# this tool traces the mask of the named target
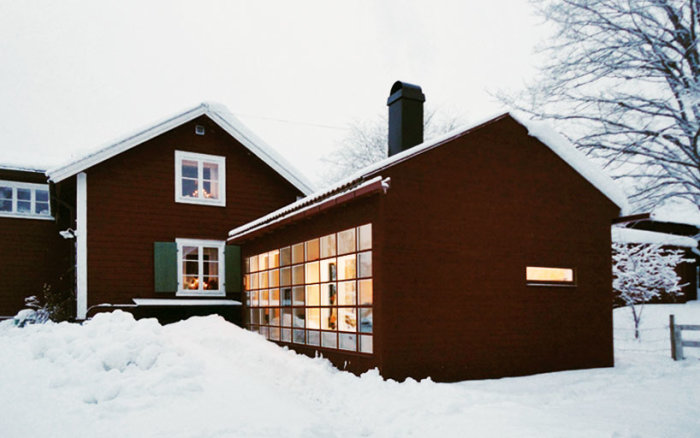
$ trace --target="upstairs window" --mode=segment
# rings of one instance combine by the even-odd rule
[[[7,217],[19,217],[43,219],[51,219],[48,184],[39,184],[9,181],[0,181],[0,216]]]
[[[225,206],[225,157],[179,151],[175,151],[175,198],[176,202],[221,206]]]

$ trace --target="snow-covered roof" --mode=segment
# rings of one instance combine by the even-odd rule
[[[549,123],[540,121],[533,121],[516,114],[510,113],[510,116],[527,129],[529,134],[541,141],[585,178],[619,207],[623,215],[630,213],[630,206],[627,198],[619,184],[615,183],[610,176],[606,174],[592,161],[581,152],[568,140],[556,131]]]
[[[103,146],[96,150],[60,166],[49,169],[46,174],[52,182],[59,182],[95,165],[128,150],[202,115],[208,117],[303,193],[308,194],[312,192],[312,185],[281,156],[261,139],[254,134],[223,105],[205,102],[195,107],[182,112],[128,135],[121,139]]]
[[[666,202],[662,205],[654,209],[651,214],[651,219],[661,222],[675,223],[693,225],[700,228],[700,208],[690,201],[679,199],[674,199]]]
[[[229,240],[237,239],[261,229],[281,222],[291,217],[308,212],[310,212],[324,204],[334,205],[342,201],[356,198],[356,194],[361,195],[372,192],[376,189],[385,191],[389,188],[390,182],[390,178],[383,179],[381,176],[378,176],[365,181],[360,178],[333,185],[330,189],[317,192],[250,222],[236,228],[229,232]]]
[[[23,172],[43,173],[47,170],[46,169],[34,168],[9,164],[0,164],[0,170],[20,171]]]
[[[651,231],[619,227],[613,227],[611,230],[612,241],[616,243],[643,244],[655,244],[694,248],[698,247],[698,242],[694,239],[689,237]]]
[[[369,166],[352,175],[349,179],[356,179],[383,169],[432,149],[484,126],[509,116],[527,129],[529,134],[536,138],[548,147],[563,160],[573,168],[621,209],[621,214],[628,214],[630,207],[626,196],[618,185],[594,163],[565,138],[554,130],[549,123],[532,121],[510,112],[489,117],[476,123],[458,128],[441,136],[408,149]]]
[[[389,167],[465,135],[479,128],[509,116],[528,130],[529,134],[537,138],[578,172],[621,209],[622,215],[629,211],[629,206],[626,196],[613,180],[592,162],[572,144],[545,123],[529,121],[521,117],[515,116],[511,113],[505,113],[487,118],[473,124],[453,130],[441,136],[408,149],[364,168],[326,189],[318,191],[293,203],[274,211],[267,215],[238,227],[229,232],[229,240],[241,237],[249,233],[285,219],[303,209],[312,209],[331,197],[339,196],[350,190],[355,190],[359,186],[382,180],[381,176],[375,176],[371,180],[364,181],[369,177]]]

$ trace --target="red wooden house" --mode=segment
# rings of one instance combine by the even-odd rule
[[[241,246],[245,265],[245,326],[278,343],[310,355],[321,353],[339,367],[359,373],[377,366],[384,378],[430,377],[442,381],[506,376],[613,365],[611,294],[611,222],[626,206],[626,199],[614,184],[568,142],[539,125],[505,114],[422,145],[422,93],[419,87],[396,82],[389,100],[389,158],[336,185],[232,230],[228,241]]]
[[[289,203],[310,192],[309,184],[286,162],[220,105],[202,104],[130,135],[93,153],[46,172],[52,191],[52,209],[30,216],[34,219],[54,219],[46,221],[13,220],[19,234],[30,234],[39,241],[60,243],[59,230],[72,243],[52,257],[73,258],[78,320],[88,317],[96,310],[126,308],[140,315],[168,310],[172,318],[215,311],[226,314],[234,320],[240,315],[240,260],[237,247],[226,246],[224,238],[232,223],[242,224]],[[0,286],[0,294],[14,297],[3,310],[6,315],[16,313],[23,296],[37,293],[35,283],[19,290],[10,282],[10,287]],[[46,177],[36,173],[33,178],[42,182],[42,190],[36,192],[37,212],[39,201],[48,203]],[[30,266],[51,266],[26,248],[23,257]],[[15,275],[26,277],[26,270]],[[20,188],[24,183],[12,182]]]
[[[611,222],[626,206],[626,200],[611,181],[562,138],[541,126],[507,113],[430,142],[422,143],[423,95],[419,87],[397,81],[389,99],[389,158],[322,192],[312,193],[304,180],[223,108],[204,104],[159,123],[71,163],[48,171],[52,199],[48,217],[43,208],[44,192],[34,191],[29,209],[44,218],[46,241],[56,245],[57,258],[74,259],[78,319],[103,309],[126,308],[140,316],[153,308],[174,318],[201,312],[222,312],[269,339],[309,355],[321,353],[339,367],[358,373],[377,366],[384,378],[428,377],[442,381],[526,374],[567,369],[613,365],[611,295]],[[14,188],[9,198],[13,209],[24,200]],[[47,184],[37,174],[25,173],[21,178],[37,178],[45,192]],[[0,285],[0,295],[17,293]]]

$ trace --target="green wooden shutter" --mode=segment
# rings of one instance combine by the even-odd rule
[[[234,245],[226,245],[225,250],[225,284],[226,292],[234,292],[236,293],[241,292],[242,288],[241,265],[241,257],[240,246]]]
[[[177,244],[174,242],[154,242],[154,266],[155,292],[176,292],[178,287],[177,270]]]

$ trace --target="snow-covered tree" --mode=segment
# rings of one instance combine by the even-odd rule
[[[350,125],[348,133],[341,141],[339,146],[322,160],[328,165],[323,179],[330,183],[344,178],[366,167],[387,157],[388,153],[388,124],[387,115],[372,120],[356,121]],[[444,114],[439,114],[432,109],[425,112],[424,125],[424,137],[426,141],[458,128],[462,123],[460,117]]]
[[[698,42],[700,31],[700,0],[532,0],[539,12],[556,30],[555,36],[542,47],[543,62],[539,76],[525,92],[517,96],[504,94],[500,97],[512,106],[538,117],[551,120],[570,136],[572,141],[592,155],[605,159],[619,176],[632,178],[637,191],[635,196],[642,207],[649,207],[671,197],[682,197],[700,205],[700,49]]]
[[[677,265],[686,261],[682,250],[672,250],[664,249],[658,244],[639,244],[613,243],[613,289],[631,310],[635,327],[635,338],[639,338],[639,326],[645,304],[655,297],[659,297],[663,293],[673,296],[681,295],[684,284],[680,284],[680,278],[675,270]]]

